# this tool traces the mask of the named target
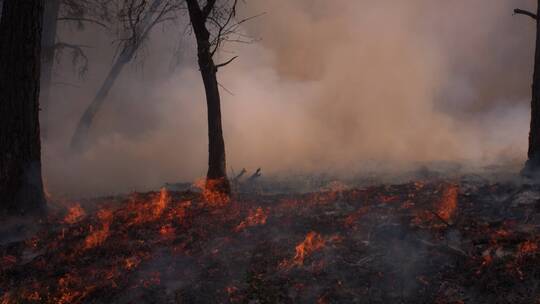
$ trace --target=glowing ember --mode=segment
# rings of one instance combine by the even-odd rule
[[[98,213],[98,218],[102,221],[102,225],[101,229],[95,230],[90,233],[86,238],[84,242],[84,249],[90,249],[98,246],[101,244],[108,238],[109,234],[110,225],[112,221],[113,215],[110,210],[100,210]]]
[[[531,241],[528,241],[524,242],[519,245],[518,254],[518,255],[522,256],[531,254],[535,254],[538,250],[538,244],[535,242]]]
[[[69,207],[68,214],[64,217],[64,222],[68,224],[74,224],[78,222],[85,217],[86,214],[84,210],[80,205],[78,202],[77,204],[70,208]]]
[[[249,213],[248,217],[238,225],[235,229],[236,232],[239,232],[249,227],[266,224],[267,218],[268,216],[266,211],[260,207],[254,210],[250,210]]]
[[[141,263],[141,259],[139,257],[135,256],[133,257],[131,257],[125,260],[125,269],[130,270],[135,268]]]
[[[170,238],[174,236],[175,230],[173,226],[169,224],[161,227],[159,232],[161,233],[159,234],[166,238]]]

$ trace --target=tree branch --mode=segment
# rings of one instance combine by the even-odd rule
[[[97,20],[87,18],[69,17],[62,17],[57,19],[59,21],[68,21],[85,22],[92,23],[100,26],[106,29],[109,29],[109,27],[105,24]]]
[[[223,63],[216,65],[216,69],[218,69],[227,65],[234,61],[234,60],[238,58],[238,56],[234,56],[234,57],[227,61]]]
[[[538,16],[535,14],[529,11],[521,9],[514,9],[514,15],[519,14],[528,16],[537,21],[538,21]]]

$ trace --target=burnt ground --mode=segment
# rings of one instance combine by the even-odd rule
[[[0,251],[0,303],[357,303],[540,303],[540,254],[538,250],[540,217],[540,185],[524,183],[493,183],[479,179],[433,180],[429,181],[351,188],[335,182],[324,190],[300,194],[239,193],[229,202],[216,202],[206,193],[188,191],[135,194],[69,203],[69,210],[53,209],[47,218],[27,220],[25,224],[6,224]]]

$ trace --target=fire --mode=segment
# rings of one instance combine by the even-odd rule
[[[325,247],[326,243],[325,239],[321,235],[317,233],[312,231],[307,234],[304,240],[295,247],[296,252],[294,258],[290,261],[286,260],[279,264],[281,268],[290,268],[296,266],[303,266],[305,258],[314,252],[320,250]]]
[[[205,202],[212,206],[216,207],[225,206],[230,202],[230,198],[228,194],[221,191],[222,185],[223,187],[224,180],[220,179],[206,180],[208,179],[198,179],[194,184],[194,186],[202,191],[203,198]]]
[[[85,217],[86,213],[79,203],[78,203],[71,207],[69,208],[68,213],[64,218],[64,222],[68,224],[74,224],[78,222],[83,218]]]
[[[448,222],[453,218],[456,212],[458,201],[457,203],[459,188],[457,185],[451,185],[444,190],[441,200],[438,206],[437,214],[443,219]]]
[[[109,234],[110,224],[112,223],[113,215],[110,210],[100,210],[97,215],[101,221],[102,225],[101,229],[93,231],[90,235],[87,236],[84,242],[84,249],[90,249],[98,246],[101,244],[108,238]]]
[[[169,196],[167,191],[164,187],[160,190],[160,194],[158,200],[155,202],[153,210],[153,217],[156,218],[160,216],[162,214],[166,207],[168,202],[168,196]]]
[[[254,210],[250,210],[249,213],[248,217],[237,226],[234,230],[237,232],[243,231],[245,229],[249,227],[266,224],[267,218],[268,216],[267,211],[260,207],[259,207]]]
[[[158,196],[154,197],[152,200],[146,201],[141,204],[140,199],[136,197],[132,197],[132,202],[130,202],[130,207],[126,209],[131,213],[135,213],[135,216],[131,219],[130,223],[133,225],[139,225],[147,223],[153,221],[157,220],[164,212],[170,200],[169,194],[165,188],[162,188]]]

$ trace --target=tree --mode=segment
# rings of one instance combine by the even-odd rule
[[[39,114],[40,66],[41,38],[44,5],[42,0],[4,0],[0,25],[0,199],[0,209],[7,212],[26,213],[43,209],[45,205],[41,169],[41,154]]]
[[[71,147],[77,150],[83,148],[87,140],[88,134],[95,117],[124,67],[134,59],[137,52],[156,24],[168,19],[168,13],[174,12],[176,8],[171,1],[165,0],[154,0],[148,5],[147,0],[124,0],[123,4],[124,8],[119,14],[124,25],[124,29],[128,34],[127,38],[121,39],[120,51],[113,64],[104,81],[94,98],[83,114],[78,124],[71,141]]]
[[[62,53],[66,49],[71,51],[73,64],[78,67],[78,71],[79,75],[83,75],[88,69],[88,60],[82,46],[57,40],[58,33],[59,22],[64,22],[75,23],[79,30],[83,30],[86,24],[92,24],[108,29],[106,22],[110,20],[109,13],[110,9],[105,0],[46,0],[45,4],[43,21],[42,48],[41,87],[40,103],[42,111],[41,116],[41,131],[43,138],[47,138],[51,100],[50,102],[50,97],[52,85],[53,69],[55,61]]]
[[[538,21],[538,16],[540,13],[540,0],[538,0],[538,10],[537,14],[521,9],[515,9],[513,13],[529,16],[536,22],[536,42],[535,57],[532,88],[531,111],[531,117],[529,138],[528,159],[522,172],[526,176],[536,175],[539,171],[540,167],[540,24]]]
[[[226,172],[226,162],[225,147],[223,135],[221,113],[221,105],[218,80],[217,75],[218,69],[232,62],[236,57],[233,58],[222,64],[215,64],[213,57],[223,42],[227,40],[229,35],[235,31],[239,24],[238,22],[233,22],[236,12],[237,1],[222,1],[222,5],[218,7],[215,0],[207,0],[205,5],[201,6],[198,0],[186,0],[188,7],[190,20],[197,43],[198,64],[204,85],[207,105],[209,150],[208,167],[206,187],[213,191],[215,191],[229,195],[231,190],[229,181]],[[210,29],[212,27],[214,34],[213,38]]]

